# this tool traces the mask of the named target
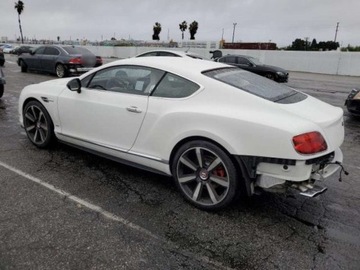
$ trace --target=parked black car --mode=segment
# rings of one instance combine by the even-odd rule
[[[265,65],[255,58],[250,56],[238,55],[227,55],[222,57],[215,59],[215,61],[221,62],[239,67],[240,68],[257,74],[278,82],[287,82],[289,75],[287,71],[279,67],[267,65]]]
[[[1,67],[4,66],[5,62],[5,57],[2,49],[0,47],[0,65]]]
[[[345,102],[345,106],[346,106],[349,113],[355,116],[360,116],[360,88],[356,88],[352,90],[348,96]]]
[[[0,69],[0,99],[3,95],[4,91],[4,86],[6,82],[5,81],[5,77],[3,72],[1,68]]]
[[[21,72],[27,72],[28,70],[41,71],[56,74],[60,78],[65,77],[71,74],[77,74],[89,71],[93,68],[102,65],[102,58],[95,55],[87,49],[82,47],[53,45],[46,46],[40,46],[30,53],[21,54],[18,58],[18,64],[21,68]]]
[[[29,46],[20,46],[16,47],[9,53],[19,55],[23,53],[31,53],[33,49],[33,47]]]

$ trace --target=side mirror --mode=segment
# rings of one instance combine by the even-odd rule
[[[76,92],[81,93],[81,83],[80,79],[76,78],[71,80],[67,83],[67,88],[72,91],[78,91]]]

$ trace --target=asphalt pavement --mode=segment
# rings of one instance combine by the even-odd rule
[[[248,199],[241,199],[230,208],[216,213],[201,211],[187,204],[177,191],[171,178],[161,176],[116,163],[84,152],[59,143],[47,150],[40,150],[32,145],[19,125],[17,109],[18,98],[21,90],[26,85],[57,78],[51,75],[35,73],[21,73],[14,56],[6,55],[6,63],[3,69],[7,82],[4,95],[0,102],[0,269],[234,269],[360,269],[360,185],[359,180],[360,120],[352,117],[345,111],[345,141],[342,147],[345,167],[351,173],[339,182],[339,175],[331,177],[325,184],[328,188],[327,192],[315,198],[306,198],[294,193],[280,194],[263,193]],[[288,85],[334,105],[344,108],[344,101],[351,88],[360,86],[360,77],[336,76],[291,72]]]

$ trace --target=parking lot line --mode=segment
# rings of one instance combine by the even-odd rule
[[[66,198],[91,210],[100,214],[109,219],[120,223],[131,229],[135,230],[142,233],[155,240],[157,240],[165,244],[178,253],[204,263],[211,265],[217,269],[232,269],[225,266],[221,263],[216,261],[211,260],[209,257],[199,255],[186,251],[180,249],[175,243],[171,242],[159,237],[148,230],[122,217],[109,212],[103,209],[102,208],[82,199],[63,190],[55,187],[55,186],[44,181],[20,170],[14,167],[0,161],[0,166],[1,166],[24,178],[42,186]]]

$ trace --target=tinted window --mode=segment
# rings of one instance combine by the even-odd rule
[[[237,58],[238,60],[238,64],[242,64],[247,65],[251,62],[249,60],[243,57],[239,57]]]
[[[119,92],[137,94],[145,95],[149,94],[159,81],[165,72],[145,67],[131,66],[118,66],[105,69],[99,71],[91,78],[85,78],[82,83],[85,85],[89,79],[90,81],[87,87],[91,89],[98,89]]]
[[[292,89],[286,86],[269,80],[265,78],[238,68],[224,68],[203,72],[204,76],[205,75],[218,80],[232,86],[268,100],[278,102],[287,98],[294,95],[297,95],[298,99],[295,100],[299,101],[305,99],[307,96]],[[293,100],[292,98],[287,100]]]
[[[228,57],[224,57],[220,59],[219,58],[219,62],[230,63],[237,63],[236,61],[236,57],[234,56],[226,56]]]
[[[172,98],[181,98],[189,96],[199,89],[200,87],[196,84],[179,76],[168,73],[167,73],[163,79],[161,81],[152,94],[152,96]]]
[[[168,56],[175,57],[179,57],[179,56],[173,53],[169,52],[158,52],[158,56]]]
[[[40,48],[36,49],[35,54],[44,54],[45,48],[46,47],[38,47]]]
[[[61,53],[58,51],[59,50],[53,47],[46,47],[44,54],[47,55],[58,55]]]
[[[140,57],[144,57],[153,56],[157,56],[157,52],[148,52],[150,53],[145,53],[141,55],[137,56]]]

